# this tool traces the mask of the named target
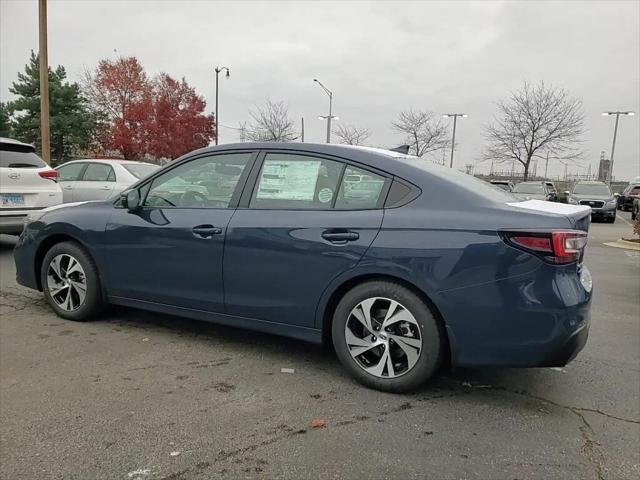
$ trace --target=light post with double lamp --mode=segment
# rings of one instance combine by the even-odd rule
[[[603,112],[602,115],[607,116],[615,115],[616,117],[614,131],[611,153],[608,179],[608,183],[611,185],[614,162],[614,158],[615,146],[617,134],[618,124],[620,115],[634,116],[635,112],[631,111],[610,111],[608,112]]]
[[[322,120],[327,119],[327,136],[326,143],[330,143],[331,129],[331,123],[332,119],[339,120],[339,117],[332,115],[332,99],[333,95],[331,91],[322,84],[319,80],[314,78],[313,81],[319,84],[319,85],[327,94],[329,98],[329,114],[326,116],[318,116],[318,119]]]
[[[469,115],[462,113],[448,113],[443,115],[443,117],[448,118],[454,118],[453,128],[452,141],[451,151],[450,164],[450,168],[453,168],[454,151],[455,145],[455,140],[457,120],[458,117],[466,118]]]
[[[218,102],[218,89],[219,73],[226,70],[226,79],[230,78],[230,71],[228,67],[215,67],[216,78],[215,101],[215,116],[216,126],[215,141],[215,145],[218,145],[219,135],[219,125],[220,127],[218,108],[219,103]]]

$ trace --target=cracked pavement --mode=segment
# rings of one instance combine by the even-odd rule
[[[39,294],[15,285],[11,237],[0,235],[0,478],[107,479],[322,478],[553,479],[633,479],[640,475],[640,254],[602,245],[630,233],[630,227],[620,218],[614,225],[592,224],[586,260],[596,284],[589,343],[575,361],[561,369],[490,369],[443,372],[434,382],[411,394],[395,395],[368,390],[353,382],[342,370],[333,353],[301,342],[129,309],[112,309],[101,319],[88,323],[72,323],[54,316]],[[311,428],[312,419],[324,419],[325,428]],[[280,368],[295,368],[294,374],[281,373]]]

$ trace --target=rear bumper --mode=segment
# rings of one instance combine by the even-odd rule
[[[21,233],[23,229],[23,225],[24,219],[27,215],[25,212],[20,214],[0,215],[0,234],[5,234],[16,235]]]
[[[575,358],[586,344],[590,323],[590,307],[592,292],[585,287],[586,279],[590,280],[588,269],[574,265],[570,267],[560,267],[545,264],[536,272],[487,284],[440,293],[445,306],[441,308],[446,324],[452,351],[452,363],[457,366],[538,367],[563,366]]]

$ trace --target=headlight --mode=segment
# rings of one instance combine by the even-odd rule
[[[568,197],[567,200],[569,204],[572,204],[577,205],[579,202],[575,199],[572,197]]]
[[[606,204],[607,207],[613,207],[617,205],[617,201],[614,197],[614,199],[607,201]]]

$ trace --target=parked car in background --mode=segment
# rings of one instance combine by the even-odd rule
[[[591,207],[591,219],[602,219],[610,223],[614,223],[616,218],[617,198],[611,191],[607,184],[599,181],[580,181],[575,184],[570,192],[566,190],[567,203],[577,205],[585,205]]]
[[[555,185],[552,181],[544,181],[545,184],[549,193],[551,194],[550,200],[553,201],[557,201],[558,199],[558,191]]]
[[[627,211],[632,210],[633,203],[635,198],[640,195],[640,183],[636,182],[631,182],[623,191],[618,198],[617,205],[619,209],[623,211]]]
[[[397,392],[415,388],[433,376],[443,361],[458,366],[550,367],[566,365],[584,346],[588,336],[592,282],[583,260],[589,225],[589,207],[515,200],[513,196],[471,176],[400,153],[371,148],[307,143],[243,143],[206,148],[186,155],[130,187],[117,199],[58,206],[30,218],[14,252],[18,283],[42,291],[51,308],[62,318],[80,321],[91,320],[107,302],[284,335],[313,342],[331,341],[343,366],[361,383],[380,390]],[[200,183],[203,172],[210,174],[206,191]],[[170,185],[180,177],[181,191],[174,192]],[[360,182],[346,182],[353,174],[362,176]]]
[[[67,203],[80,201],[103,200],[119,193],[134,183],[160,168],[158,165],[140,162],[124,160],[96,159],[73,160],[55,168],[59,175],[59,180],[63,193],[63,202]]]
[[[545,182],[539,181],[527,181],[516,184],[512,192],[513,195],[522,200],[528,200],[532,199],[548,201],[553,198],[553,194],[549,191]]]
[[[504,190],[510,192],[513,190],[514,186],[513,182],[509,180],[491,180],[490,183],[495,186]]]
[[[62,202],[62,193],[57,181],[58,173],[47,165],[35,152],[35,147],[12,139],[0,138],[0,233],[9,234],[18,234],[22,231],[24,218],[30,213]]]

